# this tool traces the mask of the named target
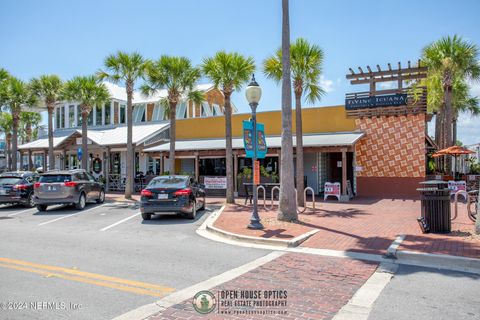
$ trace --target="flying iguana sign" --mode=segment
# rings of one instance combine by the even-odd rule
[[[397,94],[377,96],[374,96],[358,98],[347,98],[345,101],[345,106],[346,110],[353,110],[371,108],[393,106],[398,106],[407,105],[407,94]]]

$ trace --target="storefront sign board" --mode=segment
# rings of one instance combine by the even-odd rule
[[[204,180],[205,189],[226,189],[227,187],[227,181],[226,177],[210,177],[206,176],[205,175]]]
[[[390,95],[374,96],[369,97],[355,98],[347,98],[345,101],[345,110],[354,110],[372,108],[380,107],[397,106],[407,105],[407,94],[394,94]]]
[[[324,186],[324,200],[326,200],[328,196],[335,196],[337,199],[338,200],[340,199],[341,191],[341,186],[339,182],[332,183],[330,182],[326,182]]]

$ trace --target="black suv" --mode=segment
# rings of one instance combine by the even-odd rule
[[[0,175],[0,203],[22,204],[27,207],[34,207],[35,205],[33,194],[34,194],[34,184],[38,179],[38,174],[32,172],[24,171],[17,171],[15,172],[5,172]]]
[[[34,184],[35,195],[34,200],[39,211],[45,211],[49,205],[55,205],[62,204],[75,205],[76,209],[83,210],[87,201],[95,201],[98,203],[103,203],[105,199],[105,192],[104,185],[86,171],[81,169],[64,171],[55,170],[47,172],[41,175],[39,181]]]

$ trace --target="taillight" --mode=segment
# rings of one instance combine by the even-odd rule
[[[67,187],[73,187],[77,186],[77,182],[73,181],[68,181],[63,184]]]
[[[28,186],[23,184],[18,184],[20,185],[14,185],[13,188],[15,190],[24,190],[28,189]]]
[[[41,184],[40,182],[36,182],[34,185],[34,187],[35,189],[40,188]]]
[[[173,194],[176,196],[186,196],[190,195],[192,191],[188,188],[184,189],[178,190]]]
[[[150,197],[154,196],[153,195],[153,194],[150,190],[146,189],[143,189],[141,192],[141,196]]]

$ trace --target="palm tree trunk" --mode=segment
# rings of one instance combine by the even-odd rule
[[[281,147],[282,154],[281,159],[281,180],[278,217],[279,220],[290,221],[298,219],[294,184],[293,161],[292,123],[291,79],[290,64],[290,37],[289,14],[289,0],[282,0],[282,90],[282,124]]]
[[[453,117],[452,102],[452,95],[451,74],[447,72],[445,73],[443,82],[444,88],[445,114],[444,133],[446,148],[453,145],[452,140],[452,121]],[[446,156],[445,159],[445,169],[447,174],[451,174],[451,156]]]
[[[301,103],[301,92],[295,92],[295,98],[296,120],[296,178],[297,200],[297,206],[304,206],[305,201],[303,189],[305,188],[304,183],[304,165],[303,142],[302,114]]]
[[[227,203],[235,203],[234,198],[234,189],[233,162],[232,139],[232,122],[231,115],[232,117],[231,100],[231,92],[224,92],[225,102],[225,128],[226,150],[226,176],[227,180],[226,199]]]
[[[452,125],[452,135],[453,145],[456,145],[457,143],[457,116],[456,114],[453,118]]]
[[[12,170],[15,171],[17,170],[17,155],[18,137],[19,117],[19,112],[17,111],[13,111],[12,114],[12,121],[13,119],[12,126],[12,158],[11,156],[12,162]]]
[[[48,116],[48,148],[49,166],[51,170],[55,169],[54,149],[53,142],[53,114],[55,106],[54,104],[50,104],[47,106]],[[43,169],[46,170],[46,168]]]
[[[435,141],[439,150],[443,149],[445,144],[444,143],[443,116],[444,118],[444,105],[442,105],[437,112],[435,122]],[[436,167],[438,170],[442,170],[443,172],[444,168],[443,163],[444,157],[436,157],[435,159]]]
[[[84,110],[82,110],[82,161],[82,169],[87,170],[88,170],[88,139],[87,123],[88,119],[88,112]]]
[[[126,171],[125,199],[131,199],[134,188],[133,181],[134,160],[133,139],[133,108],[132,104],[133,90],[133,82],[128,80],[126,84],[127,98],[127,134]]]
[[[6,136],[6,140],[7,158],[7,167],[10,172],[12,170],[12,166],[11,149],[11,145],[12,135],[11,133],[7,133]]]
[[[25,136],[26,143],[30,142],[31,140],[32,132],[32,128],[31,123],[27,123],[26,126],[26,130],[25,128],[26,134],[26,138]]]
[[[169,161],[169,173],[171,174],[175,174],[175,152],[176,130],[176,103],[172,102],[169,102],[170,113],[169,118],[170,116],[170,140]]]

